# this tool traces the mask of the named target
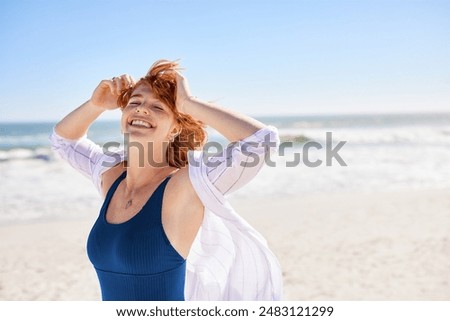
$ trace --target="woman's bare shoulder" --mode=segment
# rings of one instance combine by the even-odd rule
[[[101,185],[102,195],[105,197],[108,191],[114,182],[126,169],[125,165],[125,161],[124,161],[120,163],[119,163],[113,167],[104,172],[101,177]]]
[[[190,180],[188,167],[187,166],[183,168],[180,168],[177,172],[173,174],[169,182],[168,186],[172,195],[178,195],[178,200],[186,200],[187,202],[190,200],[199,200],[196,192]]]

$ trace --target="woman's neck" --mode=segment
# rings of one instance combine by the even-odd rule
[[[158,149],[154,149],[149,153],[147,149],[130,148],[128,151],[126,166],[127,173],[126,180],[126,189],[130,191],[136,191],[146,186],[153,184],[157,184],[171,173],[175,171],[176,167],[171,167],[168,163],[165,156],[154,151]]]

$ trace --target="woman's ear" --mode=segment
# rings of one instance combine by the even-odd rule
[[[179,135],[181,132],[181,127],[177,126],[175,126],[172,130],[169,136],[169,140],[172,141],[173,141],[175,137]]]
[[[175,124],[170,133],[170,135],[175,137],[176,136],[180,134],[181,130],[181,126],[179,124]]]

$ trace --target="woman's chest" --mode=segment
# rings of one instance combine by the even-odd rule
[[[105,217],[106,221],[111,224],[120,224],[128,221],[134,217],[134,216],[139,215],[141,210],[147,205],[147,207],[158,207],[159,204],[147,204],[150,200],[150,195],[147,193],[140,193],[131,197],[126,197],[122,192],[118,190],[113,196],[108,205],[106,210]]]
[[[97,269],[119,273],[132,274],[153,274],[169,270],[181,264],[184,260],[171,245],[166,236],[162,228],[161,224],[154,220],[149,219],[141,213],[125,223],[119,224],[109,224],[100,217],[94,225],[89,235],[87,245],[88,255],[90,260]]]

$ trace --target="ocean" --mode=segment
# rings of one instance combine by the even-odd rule
[[[296,116],[255,117],[260,121],[278,127],[283,147],[270,166],[265,166],[254,180],[233,194],[229,198],[268,197],[301,197],[306,194],[321,193],[334,193],[358,191],[369,192],[376,191],[437,189],[450,187],[450,113],[429,113],[424,114],[356,115]],[[66,219],[96,215],[102,200],[89,180],[74,170],[51,151],[48,139],[55,122],[0,123],[0,224],[45,220]],[[98,121],[91,126],[87,137],[100,145],[111,141],[122,142],[118,121]],[[208,130],[209,140],[226,144],[225,139],[212,130]]]

